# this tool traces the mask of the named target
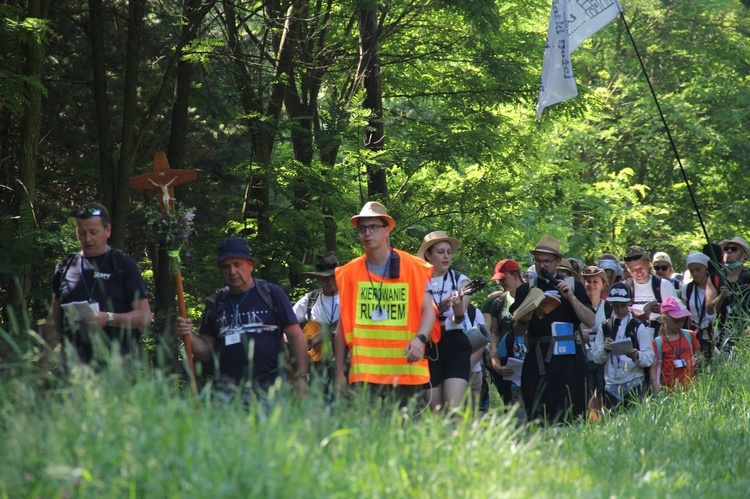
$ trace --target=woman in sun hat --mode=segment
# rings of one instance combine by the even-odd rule
[[[438,310],[443,303],[450,302],[450,306],[438,316],[443,332],[438,344],[431,343],[426,350],[430,368],[430,382],[426,387],[425,399],[433,410],[459,406],[463,398],[474,370],[478,367],[481,374],[480,350],[476,359],[472,359],[472,349],[466,331],[478,324],[485,324],[482,313],[476,313],[472,324],[468,316],[469,296],[457,297],[457,293],[465,288],[469,282],[469,278],[452,268],[452,260],[459,247],[459,241],[442,231],[437,231],[426,234],[416,256],[422,258],[433,265],[433,274],[431,282],[433,300]],[[474,375],[481,388],[481,376]]]

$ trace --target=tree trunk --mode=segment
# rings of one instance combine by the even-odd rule
[[[93,88],[95,108],[95,118],[97,127],[102,196],[103,204],[112,211],[114,207],[115,191],[116,182],[114,164],[114,147],[112,138],[110,105],[107,90],[107,71],[105,63],[104,18],[102,4],[102,0],[89,0],[90,30],[90,35],[92,54],[93,80]]]
[[[384,149],[384,126],[382,120],[382,88],[381,65],[379,50],[379,33],[377,15],[377,2],[372,2],[376,5],[361,8],[359,15],[362,75],[366,96],[363,106],[371,112],[364,134],[364,145],[367,149],[377,152]],[[379,164],[368,162],[368,197],[387,199],[388,195],[386,172]]]
[[[21,241],[21,245],[26,244],[32,248],[34,244],[34,231],[36,224],[34,207],[36,190],[36,160],[41,128],[42,90],[27,83],[24,87],[26,102],[21,120],[20,137],[19,177],[17,181],[18,201],[17,211],[19,218],[17,235]],[[31,290],[32,265],[24,265],[18,269],[18,279],[14,286],[10,286],[10,294],[9,301],[22,325],[22,329],[28,329],[30,325],[26,312],[26,300]],[[29,39],[23,46],[24,66],[23,75],[40,82],[43,59],[43,51],[42,42]],[[29,0],[26,17],[30,18],[47,19],[49,0]]]
[[[111,242],[114,247],[124,247],[127,231],[127,216],[129,212],[129,181],[132,174],[137,152],[136,133],[137,118],[140,112],[138,94],[138,68],[140,56],[141,38],[146,0],[130,0],[128,11],[128,30],[126,46],[123,111],[121,137],[121,148],[114,192],[115,193],[111,210],[113,224]]]

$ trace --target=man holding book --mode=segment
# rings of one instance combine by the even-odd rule
[[[513,314],[513,332],[517,335],[526,334],[528,352],[521,376],[521,385],[524,402],[529,419],[542,418],[548,422],[573,419],[584,414],[587,402],[587,363],[580,336],[574,334],[582,323],[589,327],[593,326],[595,318],[591,303],[583,284],[571,277],[553,276],[563,257],[558,240],[550,236],[544,236],[531,252],[538,275],[537,279],[531,279],[517,289],[515,302],[509,311]],[[528,302],[539,303],[539,307],[533,306]]]
[[[43,330],[45,345],[40,360],[40,367],[45,370],[48,358],[61,338],[65,338],[66,356],[72,355],[81,363],[90,363],[94,360],[102,360],[107,357],[105,350],[116,344],[122,356],[137,354],[136,344],[140,336],[140,329],[150,324],[152,315],[148,300],[147,290],[140,271],[132,258],[121,251],[107,245],[112,230],[107,208],[98,203],[87,203],[74,212],[76,232],[81,251],[64,257],[58,264],[52,279],[52,302]]]

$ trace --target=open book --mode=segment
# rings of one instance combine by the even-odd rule
[[[546,294],[538,288],[534,287],[529,292],[527,296],[518,308],[517,308],[512,317],[515,320],[528,314],[529,312],[534,311],[539,318],[543,317],[552,310],[556,308],[562,302],[559,298],[550,294]]]
[[[77,302],[66,303],[61,305],[63,311],[68,319],[69,322],[74,323],[82,321],[83,319],[91,316],[99,311],[98,303],[91,303],[87,301],[75,301]]]

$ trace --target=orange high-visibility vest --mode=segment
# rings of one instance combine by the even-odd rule
[[[344,266],[336,268],[335,274],[339,292],[340,320],[345,341],[351,352],[350,383],[359,382],[394,385],[420,385],[428,382],[430,377],[427,359],[408,364],[404,351],[406,346],[417,334],[427,282],[431,279],[433,270],[432,265],[400,250],[393,250],[400,256],[400,273],[398,278],[382,278],[368,271],[364,255],[354,259]],[[372,313],[379,308],[385,320],[372,321]]]

